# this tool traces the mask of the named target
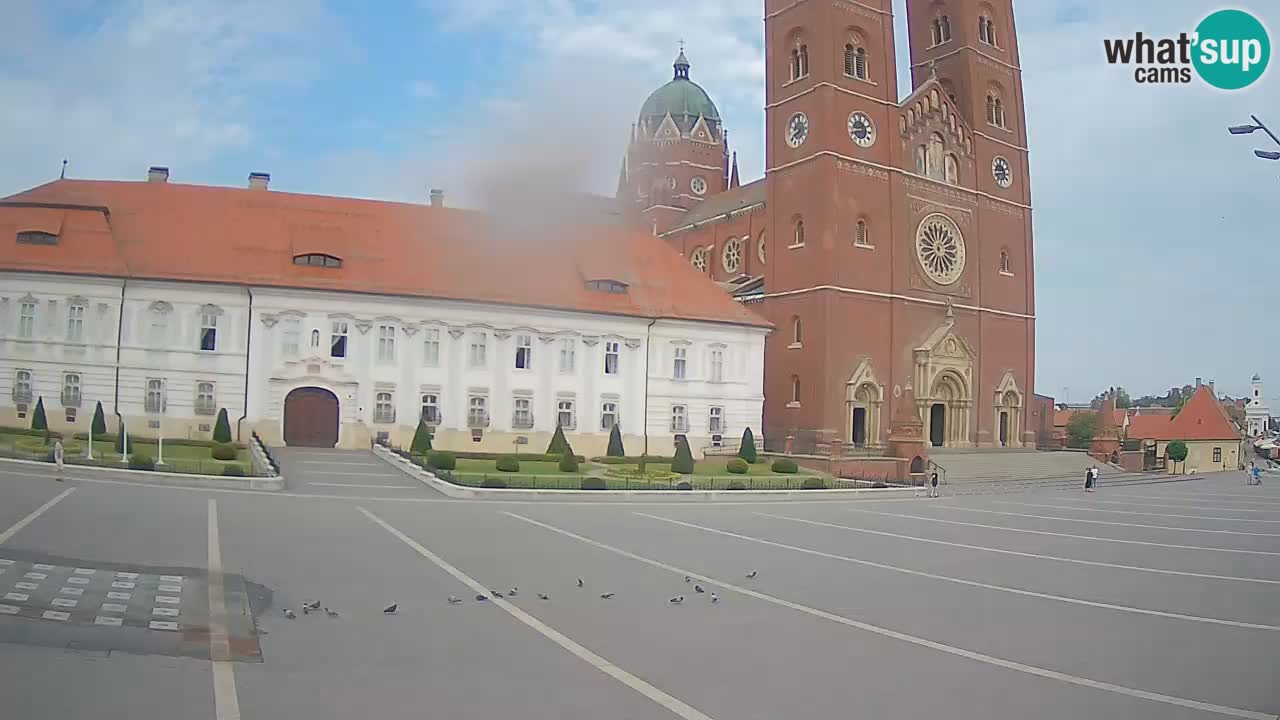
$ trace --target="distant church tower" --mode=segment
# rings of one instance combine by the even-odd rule
[[[1252,378],[1251,394],[1245,409],[1247,430],[1247,434],[1252,437],[1256,437],[1265,434],[1270,419],[1269,412],[1263,396],[1262,383],[1260,375],[1256,374]]]
[[[642,106],[638,120],[634,126],[619,178],[617,198],[634,209],[642,219],[641,226],[661,233],[678,224],[682,216],[705,199],[726,190],[734,173],[729,161],[728,142],[718,109],[703,88],[690,79],[690,64],[682,49],[673,65],[674,78],[652,93]]]

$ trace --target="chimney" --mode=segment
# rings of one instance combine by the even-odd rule
[[[150,182],[166,183],[169,176],[169,168],[162,166],[152,166],[148,168],[147,181]]]
[[[440,208],[444,207],[444,191],[440,189],[434,188],[430,190],[430,203],[432,208]]]
[[[1214,382],[1212,379],[1208,381],[1208,386],[1211,392],[1215,394],[1216,398],[1216,394],[1214,386]]]
[[[1201,377],[1196,377],[1195,380],[1195,387],[1198,388],[1203,384],[1202,379]]]
[[[270,174],[262,172],[251,172],[248,177],[248,188],[258,190],[267,190],[270,182]]]

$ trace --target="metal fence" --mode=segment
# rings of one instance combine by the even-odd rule
[[[165,457],[163,463],[158,462],[158,457],[152,457],[157,461],[154,471],[188,474],[222,475],[226,466],[238,465],[245,476],[251,476],[255,474],[251,461],[220,461],[211,459],[175,457],[171,455]],[[0,436],[0,457],[37,461],[52,462],[53,439],[44,447],[35,448],[18,443],[18,436]],[[93,459],[86,458],[81,452],[69,452],[64,455],[65,465],[129,469],[128,463],[117,454],[104,455],[96,451]]]
[[[442,480],[459,486],[519,489],[545,489],[582,490],[584,481],[589,479],[603,482],[605,486],[591,489],[672,491],[681,490],[797,490],[815,489],[868,488],[877,485],[875,480],[847,479],[825,479],[816,475],[800,474],[783,474],[764,476],[684,476],[668,479],[640,479],[620,477],[573,475],[536,475],[516,473],[461,473],[427,469]]]

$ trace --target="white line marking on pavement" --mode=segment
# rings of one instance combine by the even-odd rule
[[[149,628],[154,630],[177,631],[179,628],[178,623],[170,621],[150,621]],[[224,715],[220,706],[216,711],[219,720],[226,718],[240,718],[237,705],[236,715]]]
[[[328,460],[321,461],[317,460],[300,460],[296,464],[305,465],[345,466],[357,467],[361,467],[380,470],[388,466],[386,464],[376,460],[371,461],[343,462]],[[289,464],[286,457],[286,465]]]
[[[7,566],[12,566],[16,562],[10,559],[0,559],[0,565]]]
[[[210,613],[209,630],[210,658],[212,664],[216,720],[238,720],[241,716],[226,623],[226,611],[224,591],[224,580],[216,499],[209,498],[208,503],[208,604]],[[153,620],[151,628],[178,630],[175,622],[171,627],[157,628]]]
[[[25,602],[29,600],[30,595],[26,593],[8,592],[3,599],[21,602]]]
[[[180,611],[176,608],[166,608],[158,607],[153,609],[152,614],[156,616],[165,617],[177,617]]]
[[[1190,515],[1153,512],[1118,510],[1101,508],[1038,504],[1021,502],[992,500],[992,503],[1022,506],[1051,508],[1065,510],[1095,512],[1145,516],[1172,517],[1187,519],[1194,519],[1237,522],[1264,523],[1280,523],[1280,521],[1243,518],[1230,518],[1215,516]],[[1057,498],[1061,500],[1071,502],[1089,502],[1085,501],[1067,498]]]
[[[28,572],[23,576],[28,579],[39,580],[47,579],[48,575],[46,573],[34,572]]]
[[[168,575],[162,575],[158,577],[160,581],[166,583],[182,583],[184,580],[184,576]]]
[[[118,627],[122,626],[122,618],[102,616],[96,616],[94,625],[98,625]]]
[[[1276,720],[1273,715],[1186,699],[1090,679],[1021,663],[957,647],[877,626],[790,601],[651,559],[533,519],[503,510],[504,514],[609,552],[680,575],[685,575],[744,595],[810,615],[886,637],[960,657],[1019,672],[1075,685],[1178,706],[1255,720]]]
[[[1140,496],[1130,496],[1116,493],[1108,492],[1107,497],[1138,497],[1143,502],[1130,502],[1099,500],[1090,499],[1090,500],[1070,498],[1057,498],[1060,500],[1072,502],[1093,502],[1117,505],[1152,507],[1160,507],[1184,510],[1200,509],[1202,506],[1193,503],[1189,505],[1185,504],[1178,505],[1150,502],[1146,500],[1159,498],[1144,498]],[[1275,511],[1212,507],[1204,509],[1237,512],[1280,514],[1280,510]],[[1221,519],[1236,521],[1247,520],[1247,518],[1227,517],[1217,517]],[[1264,520],[1268,522],[1280,522],[1280,520]]]
[[[19,607],[3,604],[0,607],[0,614],[10,614],[8,615],[16,614],[20,611]]]
[[[117,592],[107,592],[105,596],[109,599],[118,600],[127,600],[131,599],[131,593]]]
[[[119,571],[114,574],[118,578],[131,580],[135,580],[140,577],[139,573],[126,572],[122,571]]]
[[[156,602],[162,604],[180,604],[181,601],[179,597],[167,596],[156,596],[155,599]]]
[[[518,620],[557,644],[575,656],[686,720],[711,720],[708,716],[596,654],[512,604],[502,599],[494,598],[491,602]],[[385,530],[441,569],[478,594],[488,594],[487,588],[365,508],[358,506],[358,510]]]
[[[78,605],[78,601],[65,598],[54,598],[50,601],[53,606],[62,607],[73,608]]]
[[[32,565],[32,570],[45,571],[51,571],[55,569],[55,566],[48,564],[36,563]]]
[[[85,577],[72,576],[72,577],[67,578],[66,582],[77,585],[85,585],[89,584],[90,580]]]
[[[1046,516],[1028,513],[1005,512],[989,510],[983,510],[952,505],[937,505],[940,509],[991,513],[1043,519],[1144,528],[1218,534],[1224,534],[1261,537],[1280,537],[1280,533],[1265,533],[1218,529],[1192,528],[1176,526],[1169,526],[1087,519],[1057,516]],[[1071,511],[1085,509],[1050,505],[993,501],[1002,504],[1054,509]],[[1102,512],[1123,512],[1117,511],[1103,510]]]
[[[122,613],[127,611],[127,606],[125,605],[114,603],[105,603],[100,606],[100,610],[103,612],[120,612]]]
[[[67,620],[70,616],[67,612],[49,610],[42,613],[42,618],[47,619],[61,621]]]
[[[1280,498],[1271,499],[1272,496],[1257,496],[1241,494],[1227,493],[1201,492],[1192,491],[1188,492],[1180,492],[1166,491],[1161,493],[1161,497],[1169,497],[1169,499],[1200,498],[1216,501],[1220,498],[1228,498],[1221,502],[1235,502],[1237,498],[1248,503],[1256,503],[1268,505],[1280,504]]]
[[[39,587],[37,583],[22,582],[18,582],[14,585],[17,589],[26,590],[35,590]]]
[[[1151,500],[1168,500],[1185,504],[1178,507],[1192,507],[1196,508],[1207,507],[1207,502],[1218,506],[1237,505],[1252,505],[1250,501],[1235,500],[1200,499],[1196,497],[1172,496],[1165,494],[1148,496],[1111,492],[1107,497],[1118,497],[1136,499],[1144,502],[1132,504],[1143,504]],[[1208,509],[1214,509],[1232,512],[1242,512],[1280,514],[1280,508],[1250,509],[1238,507],[1208,507]]]
[[[158,591],[162,592],[177,593],[182,593],[182,587],[177,585],[158,585]]]
[[[81,596],[85,593],[85,589],[80,587],[62,587],[59,593],[77,596]]]
[[[786,544],[639,512],[633,514],[717,534],[836,560],[869,566],[922,577],[1027,596],[1053,600],[1074,604],[1188,621],[1274,631],[1280,631],[1280,626],[1275,626],[1153,610],[1131,606],[1105,603],[1014,588],[930,573]],[[894,537],[916,541],[1035,557],[1043,557],[1027,553],[960,544],[915,537],[766,513],[753,513],[760,516],[818,526]]]
[[[78,575],[92,575],[96,574],[96,570],[92,569],[84,568],[77,568],[73,570],[73,574]]]
[[[345,477],[378,477],[397,478],[404,477],[404,474],[399,472],[393,473],[356,473],[348,471],[333,472],[317,471],[311,471],[306,471],[306,476],[319,475],[329,475]]]
[[[46,512],[55,505],[73,492],[77,488],[71,487],[63,491],[33,511],[0,534],[0,544],[7,542],[17,533]]]
[[[127,581],[114,581],[111,586],[118,589],[133,589],[136,587],[136,583]]]
[[[328,483],[314,482],[309,482],[305,484],[312,486],[327,487],[360,488],[363,489],[417,489],[418,486],[390,485],[351,484]]]
[[[1270,556],[1280,556],[1280,552],[1201,546],[1194,546],[1102,537],[998,526],[923,516],[875,511],[852,508],[844,508],[848,512],[855,512],[883,516],[901,518],[1011,532],[1104,542],[1160,547],[1176,549]]]

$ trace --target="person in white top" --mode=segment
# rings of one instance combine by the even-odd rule
[[[56,440],[53,450],[53,459],[56,466],[56,481],[63,482],[63,472],[65,451],[61,440]]]

